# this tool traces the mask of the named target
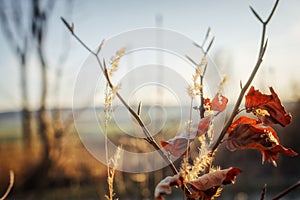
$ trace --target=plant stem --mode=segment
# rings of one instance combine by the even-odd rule
[[[204,99],[203,86],[204,88],[203,83],[204,75],[203,73],[200,77],[200,87],[201,85],[200,92],[200,105],[199,109],[200,113],[200,119],[203,119],[204,117],[205,112],[204,103]],[[208,65],[205,65],[205,69],[206,67]]]
[[[230,116],[222,130],[220,135],[217,141],[213,147],[212,148],[212,152],[213,152],[217,149],[225,135],[228,129],[236,116],[239,112],[239,107],[247,90],[255,76],[263,60],[263,58],[267,45],[267,43],[266,43],[263,49],[251,74],[246,84],[242,89],[238,98],[236,102],[233,110]]]
[[[261,197],[260,200],[264,200],[265,198],[266,193],[266,189],[267,185],[265,183],[261,193]]]
[[[293,185],[283,191],[271,199],[273,200],[277,200],[286,195],[293,190],[300,186],[300,180]]]
[[[222,130],[218,139],[212,148],[212,154],[218,147],[221,144],[224,137],[228,129],[239,112],[239,108],[245,94],[254,78],[258,70],[261,65],[266,49],[268,41],[265,39],[267,26],[273,15],[276,9],[279,2],[279,0],[277,0],[274,5],[273,8],[266,21],[263,21],[259,15],[257,13],[251,6],[250,8],[251,10],[254,14],[257,19],[261,22],[262,26],[261,43],[260,41],[259,55],[255,65],[251,74],[248,79],[248,80],[241,90],[241,91],[233,109],[229,118],[225,124]]]
[[[125,107],[134,118],[135,118],[142,129],[146,137],[145,140],[154,147],[155,151],[156,149],[160,155],[168,164],[168,166],[172,171],[175,175],[179,173],[175,166],[168,156],[163,152],[158,144],[152,136],[149,131],[140,117],[127,103],[124,99],[119,93],[117,90],[116,95]],[[104,74],[104,75],[109,86],[112,90],[115,88],[110,79],[105,63],[105,61],[103,61],[103,66],[98,55],[99,51],[99,49],[98,48],[97,53],[94,52],[74,33],[73,28],[67,23],[65,19],[61,17],[61,18],[63,22],[77,41],[88,51],[95,57],[99,66]],[[185,193],[186,194],[191,194],[190,190],[184,184],[181,188]]]
[[[142,120],[138,114],[131,108],[120,94],[119,92],[116,92],[116,95],[125,107],[134,118],[135,118],[139,125],[142,129],[146,137],[145,140],[154,147],[155,151],[156,149],[160,155],[168,164],[168,165],[174,174],[178,174],[178,171],[171,160],[169,158],[161,149],[160,147],[152,136]],[[103,61],[103,66],[102,64],[98,55],[98,54],[92,51],[75,33],[72,27],[67,23],[65,19],[61,17],[61,18],[63,22],[74,37],[81,45],[95,57],[99,66],[104,74],[104,75],[109,86],[112,90],[115,88],[110,79],[105,63],[105,61]]]
[[[116,95],[125,107],[134,118],[135,118],[142,129],[146,137],[145,140],[155,148],[161,156],[168,164],[174,174],[178,174],[178,171],[171,160],[170,160],[168,156],[166,156],[150,133],[150,132],[147,128],[142,120],[138,114],[131,108],[120,94],[121,93],[116,92]],[[103,71],[104,74],[108,83],[109,87],[113,90],[114,86],[111,81],[106,67],[105,62],[103,62],[104,66],[104,69],[101,63],[98,55],[93,53],[94,56],[96,56],[97,61],[99,65]]]

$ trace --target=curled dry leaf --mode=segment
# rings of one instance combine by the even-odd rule
[[[298,155],[298,153],[289,148],[285,148],[285,147],[281,145],[277,145],[273,147],[268,149],[265,149],[265,151],[262,151],[263,158],[261,159],[264,161],[262,162],[267,161],[271,163],[275,166],[277,166],[275,159],[276,161],[279,153],[284,154],[291,155],[289,156],[294,156]]]
[[[188,148],[188,141],[192,141],[194,139],[195,135],[194,136],[186,134],[186,132],[184,132],[184,133],[174,137],[175,138],[170,139],[166,141],[160,141],[161,145],[164,149],[166,151],[173,155],[173,156],[178,157],[179,157],[185,153]]]
[[[210,108],[210,110],[217,111],[221,112],[225,110],[228,102],[228,98],[225,97],[225,96],[218,94],[216,94],[216,95],[212,100],[211,102],[209,98],[207,98],[204,100],[204,104]]]
[[[257,149],[261,151],[263,158],[262,162],[267,161],[276,166],[276,161],[279,153],[294,156],[298,154],[290,149],[285,148],[281,145],[278,137],[275,131],[272,127],[263,125],[259,120],[243,116],[238,119],[238,120],[234,122],[228,130],[229,135],[227,139],[226,146],[230,151],[234,151],[240,149]]]
[[[245,96],[246,100],[245,103],[246,111],[254,113],[264,124],[269,125],[276,124],[280,124],[281,126],[285,126],[291,122],[291,115],[285,111],[285,109],[282,105],[280,100],[278,96],[275,92],[272,87],[269,88],[271,93],[270,95],[262,94],[259,90],[255,90],[253,86],[252,86],[249,91],[247,95]]]
[[[193,181],[189,181],[187,184],[192,187],[192,189],[197,193],[193,195],[193,197],[197,198],[204,195],[207,197],[208,196],[212,197],[216,194],[211,191],[217,191],[217,188],[221,186],[221,185],[232,184],[235,182],[236,176],[240,174],[241,170],[237,168],[232,168],[231,166],[231,168],[220,170],[206,174]]]
[[[169,176],[164,179],[156,186],[154,194],[155,196],[155,200],[164,200],[163,195],[167,194],[171,194],[172,190],[171,186],[180,187],[181,187],[182,183],[182,180],[181,182],[180,177],[178,173],[177,175],[171,176]]]
[[[234,128],[238,125],[243,124],[255,125],[259,123],[260,123],[260,121],[256,119],[247,117],[246,116],[242,116],[239,118],[231,124],[227,131],[227,133],[228,133],[232,132]]]
[[[189,132],[190,133],[185,132],[181,133],[182,134],[176,136],[173,138],[166,141],[160,141],[161,145],[164,149],[166,151],[176,157],[179,157],[185,153],[188,148],[189,141],[190,142],[191,142],[196,138],[194,137],[199,137],[207,132],[210,124],[212,120],[212,116],[208,116],[200,120],[199,125],[194,128],[192,127]]]

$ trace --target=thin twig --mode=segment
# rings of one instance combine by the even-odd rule
[[[267,185],[265,183],[261,193],[261,197],[260,200],[264,200],[265,198],[266,193],[266,189]]]
[[[174,174],[178,174],[178,171],[171,160],[170,160],[168,156],[166,156],[152,136],[144,123],[138,114],[131,108],[120,94],[119,92],[116,92],[116,95],[125,107],[129,112],[136,120],[142,129],[146,137],[145,140],[155,148],[161,156],[168,164],[169,168],[170,167]],[[105,61],[103,61],[103,67],[102,65],[99,57],[97,54],[93,53],[93,54],[96,58],[98,63],[102,70],[111,89],[113,89],[115,88],[110,79],[106,66]]]
[[[200,118],[203,119],[204,117],[205,112],[204,103],[204,90],[203,92],[204,85],[203,85],[205,73],[206,73],[207,65],[208,64],[206,64],[203,69],[203,71],[201,75],[200,76],[200,84],[202,87],[200,89],[200,103],[201,101],[199,109],[200,113]],[[215,37],[213,37],[210,42],[207,48],[204,52],[204,57],[206,57],[213,43]],[[210,33],[210,27],[208,31],[208,32],[205,38],[205,42],[207,38]],[[203,44],[205,43],[204,41]]]
[[[149,131],[140,117],[126,102],[121,95],[117,92],[116,91],[116,95],[122,103],[134,118],[135,118],[142,129],[146,137],[145,140],[155,148],[163,159],[167,162],[170,169],[172,170],[173,174],[177,174],[179,173],[178,171],[171,160],[170,160],[168,156],[166,156],[157,143],[152,136]],[[104,60],[103,62],[104,66],[103,71],[107,81],[109,85],[112,89],[114,88],[113,84],[112,84],[109,76],[107,70],[106,65]],[[191,194],[190,190],[184,185],[180,188],[187,194]],[[98,55],[93,54],[95,55],[100,66],[102,66]]]
[[[211,33],[211,29],[209,26],[204,39],[201,46],[203,47],[205,44],[208,38]]]
[[[271,19],[273,15],[274,14],[279,2],[279,0],[276,0],[276,1],[272,10],[266,21],[265,20],[264,24],[268,24]]]
[[[138,106],[137,113],[140,117],[141,114],[142,108],[142,102],[140,101]]]
[[[12,188],[14,184],[14,173],[11,169],[9,172],[10,174],[10,178],[9,185],[6,191],[0,199],[1,200],[2,200],[6,199],[12,189]]]
[[[207,64],[206,64],[203,69],[203,71],[201,75],[200,76],[200,84],[202,87],[200,89],[200,105],[199,109],[200,113],[200,118],[203,119],[204,117],[205,112],[204,105],[204,90],[203,92],[204,85],[203,87],[204,77],[206,72],[207,66]],[[206,57],[209,51],[212,46],[215,37],[213,37],[210,42],[207,48],[204,52],[204,57]],[[207,36],[206,34],[205,40],[206,42],[208,35],[209,37],[210,31],[210,27],[208,30]],[[204,41],[203,44],[205,43]]]
[[[184,56],[194,65],[197,66],[199,65],[191,58],[187,55]],[[196,68],[197,67],[193,68],[196,69]]]
[[[167,162],[170,169],[172,170],[173,174],[177,174],[179,173],[175,166],[168,156],[162,151],[160,147],[152,136],[149,131],[140,117],[127,103],[119,93],[120,92],[116,91],[116,95],[118,98],[129,112],[135,119],[138,123],[139,125],[142,129],[146,137],[145,140],[154,147],[155,150],[157,150],[161,157]],[[99,66],[104,74],[104,75],[109,86],[112,90],[115,88],[110,79],[110,77],[106,67],[105,60],[103,62],[103,66],[102,64],[98,55],[98,54],[92,51],[75,33],[73,28],[69,25],[63,17],[61,17],[62,20],[65,25],[77,41],[88,51],[95,57]],[[182,187],[183,191],[187,194],[191,194],[190,190],[185,186]]]
[[[200,84],[202,87],[200,89],[200,104],[199,108],[200,114],[200,118],[203,119],[204,117],[205,112],[204,103],[204,94],[203,87],[204,87],[203,85],[205,73],[207,68],[207,63],[204,67],[202,74],[200,76]]]
[[[201,75],[200,74],[200,79],[199,81],[201,86],[199,90],[200,95],[199,96],[200,100],[200,104],[199,108],[200,118],[203,119],[204,117],[205,112],[204,105],[204,97],[203,86],[204,76],[207,68],[207,64],[206,64],[203,69],[203,71]],[[207,31],[206,35],[202,43],[202,46],[198,45],[197,43],[193,43],[196,47],[200,48],[204,53],[203,58],[207,58],[206,57],[210,49],[211,48],[214,41],[215,37],[212,38],[206,50],[204,50],[204,45],[206,42],[209,36],[211,31],[210,30],[210,26]],[[194,60],[187,56],[186,56],[188,60],[192,62],[194,65],[198,66],[201,64],[197,64]]]
[[[118,92],[116,92],[116,95],[125,107],[129,112],[136,120],[142,129],[146,137],[145,140],[154,147],[155,150],[157,150],[161,157],[167,162],[170,169],[172,170],[173,174],[177,174],[179,173],[175,166],[168,156],[162,151],[160,147],[152,136],[142,120],[138,114],[132,109]],[[99,65],[104,73],[105,76],[108,84],[113,90],[114,86],[111,81],[106,67],[105,61],[103,61],[103,67],[102,65],[98,56],[98,55],[93,53],[93,54],[96,58]],[[182,186],[182,189],[185,193],[190,194],[192,194],[186,186]]]
[[[259,50],[259,55],[255,65],[251,74],[246,83],[242,88],[238,98],[237,100],[230,116],[223,128],[218,139],[212,148],[212,153],[216,150],[221,143],[228,129],[236,116],[239,112],[239,108],[244,96],[255,76],[263,60],[264,55],[267,46],[268,40],[265,39],[266,32],[266,28],[276,9],[278,4],[279,0],[277,0],[274,5],[273,8],[266,21],[263,22],[260,17],[252,7],[250,7],[256,18],[261,22],[263,27],[262,29],[261,40],[261,44]]]
[[[258,59],[253,71],[252,72],[246,84],[241,91],[239,96],[237,100],[233,110],[230,116],[222,130],[220,135],[217,141],[213,147],[212,148],[212,152],[213,152],[217,149],[225,135],[228,129],[236,116],[239,112],[239,108],[244,96],[254,77],[262,62],[263,58],[267,46],[267,42],[263,49],[262,53]]]
[[[300,186],[300,180],[293,185],[289,187],[271,199],[273,200],[277,200],[291,192],[293,190]]]
[[[178,174],[178,172],[172,161],[166,156],[157,143],[152,136],[149,131],[140,117],[127,103],[119,93],[120,92],[116,92],[116,95],[125,107],[134,118],[135,118],[142,129],[146,137],[146,141],[152,145],[159,153],[164,160],[168,163],[169,163],[169,167],[170,167],[174,174]],[[94,52],[76,35],[71,26],[67,23],[65,19],[61,17],[62,20],[68,29],[79,43],[96,58],[97,62],[101,69],[104,74],[105,77],[110,88],[113,89],[115,88],[110,79],[106,66],[105,61],[103,61],[103,66],[98,55]]]
[[[211,48],[214,41],[215,37],[213,37],[210,42],[207,48],[204,53],[205,55],[205,57],[208,53],[210,49]]]

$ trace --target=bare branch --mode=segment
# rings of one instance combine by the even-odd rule
[[[204,103],[204,96],[203,85],[204,77],[207,67],[207,63],[204,67],[204,71],[202,73],[200,77],[200,84],[202,87],[200,89],[200,103],[201,101],[199,109],[200,113],[200,118],[203,119],[204,117],[205,112]]]
[[[300,180],[293,185],[289,187],[271,199],[273,200],[277,200],[281,198],[282,197],[283,197],[289,193],[293,190],[300,186]]]
[[[120,94],[119,92],[116,92],[116,95],[125,107],[134,118],[135,118],[142,129],[146,137],[145,140],[154,147],[165,161],[169,164],[168,166],[170,167],[174,174],[178,174],[178,172],[172,161],[169,158],[161,149],[150,133],[146,126],[138,114],[131,108]],[[103,66],[98,55],[89,48],[75,33],[71,27],[62,16],[61,19],[65,25],[77,41],[87,50],[96,58],[97,62],[103,73],[110,88],[113,90],[114,86],[111,81],[108,73],[106,65],[105,60],[103,60]]]
[[[203,41],[201,46],[195,42],[194,41],[193,45],[203,50],[204,51],[204,55],[206,55],[211,47],[215,38],[216,37],[213,37],[208,46],[206,50],[204,50],[204,46],[209,36],[211,31],[209,30],[211,30],[210,27],[209,27],[206,35]]]
[[[250,8],[253,13],[259,21],[263,24],[264,22],[263,21],[256,11],[250,6]]]
[[[152,136],[142,120],[139,115],[139,114],[134,111],[127,103],[119,93],[120,92],[116,92],[116,95],[118,98],[129,112],[135,119],[137,121],[139,125],[142,129],[146,137],[145,139],[149,144],[153,146],[155,150],[157,150],[161,157],[168,163],[168,167],[172,170],[173,174],[175,175],[179,173],[175,166],[168,156],[166,155],[165,154]],[[109,75],[106,65],[105,60],[103,60],[103,66],[98,55],[89,48],[75,33],[75,32],[70,31],[73,29],[68,28],[69,26],[65,19],[61,17],[62,20],[77,41],[87,50],[96,58],[97,62],[103,73],[110,88],[113,90],[114,86],[111,81]],[[182,190],[187,194],[191,194],[190,190],[185,186],[181,186]]]
[[[202,48],[204,46],[208,38],[211,33],[211,29],[209,26],[204,39],[201,46]]]
[[[137,113],[139,116],[140,116],[142,108],[142,102],[140,101],[138,106]]]
[[[264,22],[260,19],[259,15],[250,7],[252,11],[255,15],[261,22],[263,26],[263,28],[261,36],[261,43],[259,51],[259,55],[256,63],[251,74],[246,83],[242,89],[230,116],[222,130],[220,135],[217,141],[213,146],[212,148],[212,152],[214,152],[222,142],[223,139],[228,129],[233,121],[235,117],[239,112],[239,107],[246,92],[254,78],[263,60],[263,57],[267,47],[268,40],[265,40],[266,30],[266,28],[276,9],[278,4],[279,0],[277,0],[275,3],[271,12],[269,15],[268,19]]]
[[[202,75],[204,78],[207,68],[208,64],[207,63],[204,67]]]
[[[252,7],[250,6],[251,11],[253,12],[256,17],[261,23],[263,25],[262,30],[262,36],[260,48],[261,51],[265,42],[266,28],[267,25],[271,19],[273,15],[274,14],[279,2],[279,0],[276,0],[276,1],[266,21],[263,21],[262,19]],[[259,55],[261,52],[260,50]]]
[[[186,57],[193,65],[198,66],[198,65],[193,59],[186,55]]]
[[[268,24],[272,17],[275,12],[275,11],[277,8],[279,1],[280,0],[276,0],[276,1],[272,10],[266,21],[263,23]]]
[[[69,24],[62,16],[61,19],[65,25],[73,35],[74,33],[74,26],[72,23],[72,26],[70,25]]]
[[[214,41],[215,37],[213,37],[206,50],[205,51],[205,56],[207,54],[211,47]]]
[[[265,184],[264,184],[261,194],[261,196],[260,200],[264,200],[265,198],[266,193],[266,189],[267,185]]]
[[[101,50],[104,44],[105,39],[104,41],[103,39],[99,46],[96,52],[96,54],[100,54],[99,53]]]
[[[203,46],[201,46],[195,42],[193,42],[193,45],[201,49],[203,49]]]
[[[204,76],[207,68],[207,64],[205,64],[205,65],[202,72],[200,76],[200,85],[202,86],[199,90],[200,96],[199,94],[200,100],[200,105],[198,109],[199,109],[200,119],[204,118],[205,111],[204,106],[204,95],[203,88]],[[203,57],[205,60],[205,58],[208,53],[208,52],[212,46],[212,45],[214,41],[215,37],[212,38],[206,50],[204,50],[203,46],[204,46],[211,32],[211,28],[209,27],[206,34],[204,38],[201,47],[199,44],[195,43],[193,43],[196,47],[200,48],[204,53]],[[196,66],[200,67],[199,66],[202,64],[197,64],[193,59],[186,55],[186,58]]]
[[[243,87],[237,100],[234,107],[232,112],[229,118],[223,128],[219,137],[217,141],[212,148],[212,152],[214,152],[218,147],[221,143],[228,129],[233,121],[235,117],[239,112],[239,107],[247,90],[255,76],[263,60],[263,58],[267,45],[267,43],[266,43],[262,50],[262,51],[251,74],[247,82],[244,87]]]

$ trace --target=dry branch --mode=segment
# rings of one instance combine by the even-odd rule
[[[273,200],[277,200],[291,192],[293,190],[300,186],[300,180],[293,185],[289,187],[271,199]]]
[[[273,8],[266,21],[263,21],[259,16],[255,10],[251,7],[250,8],[254,14],[256,18],[260,21],[262,25],[261,44],[259,50],[259,55],[253,70],[246,83],[242,88],[238,98],[232,111],[230,116],[222,130],[220,135],[217,141],[213,146],[212,148],[212,152],[214,152],[222,142],[223,139],[227,131],[234,119],[237,115],[239,112],[239,108],[241,103],[244,96],[255,76],[263,60],[264,54],[266,50],[267,46],[268,40],[265,39],[267,26],[273,15],[276,9],[279,2],[279,0],[277,0],[274,5]]]
[[[5,200],[9,194],[13,187],[14,183],[14,173],[11,169],[9,173],[10,173],[10,178],[9,185],[6,191],[0,199],[1,200]]]

